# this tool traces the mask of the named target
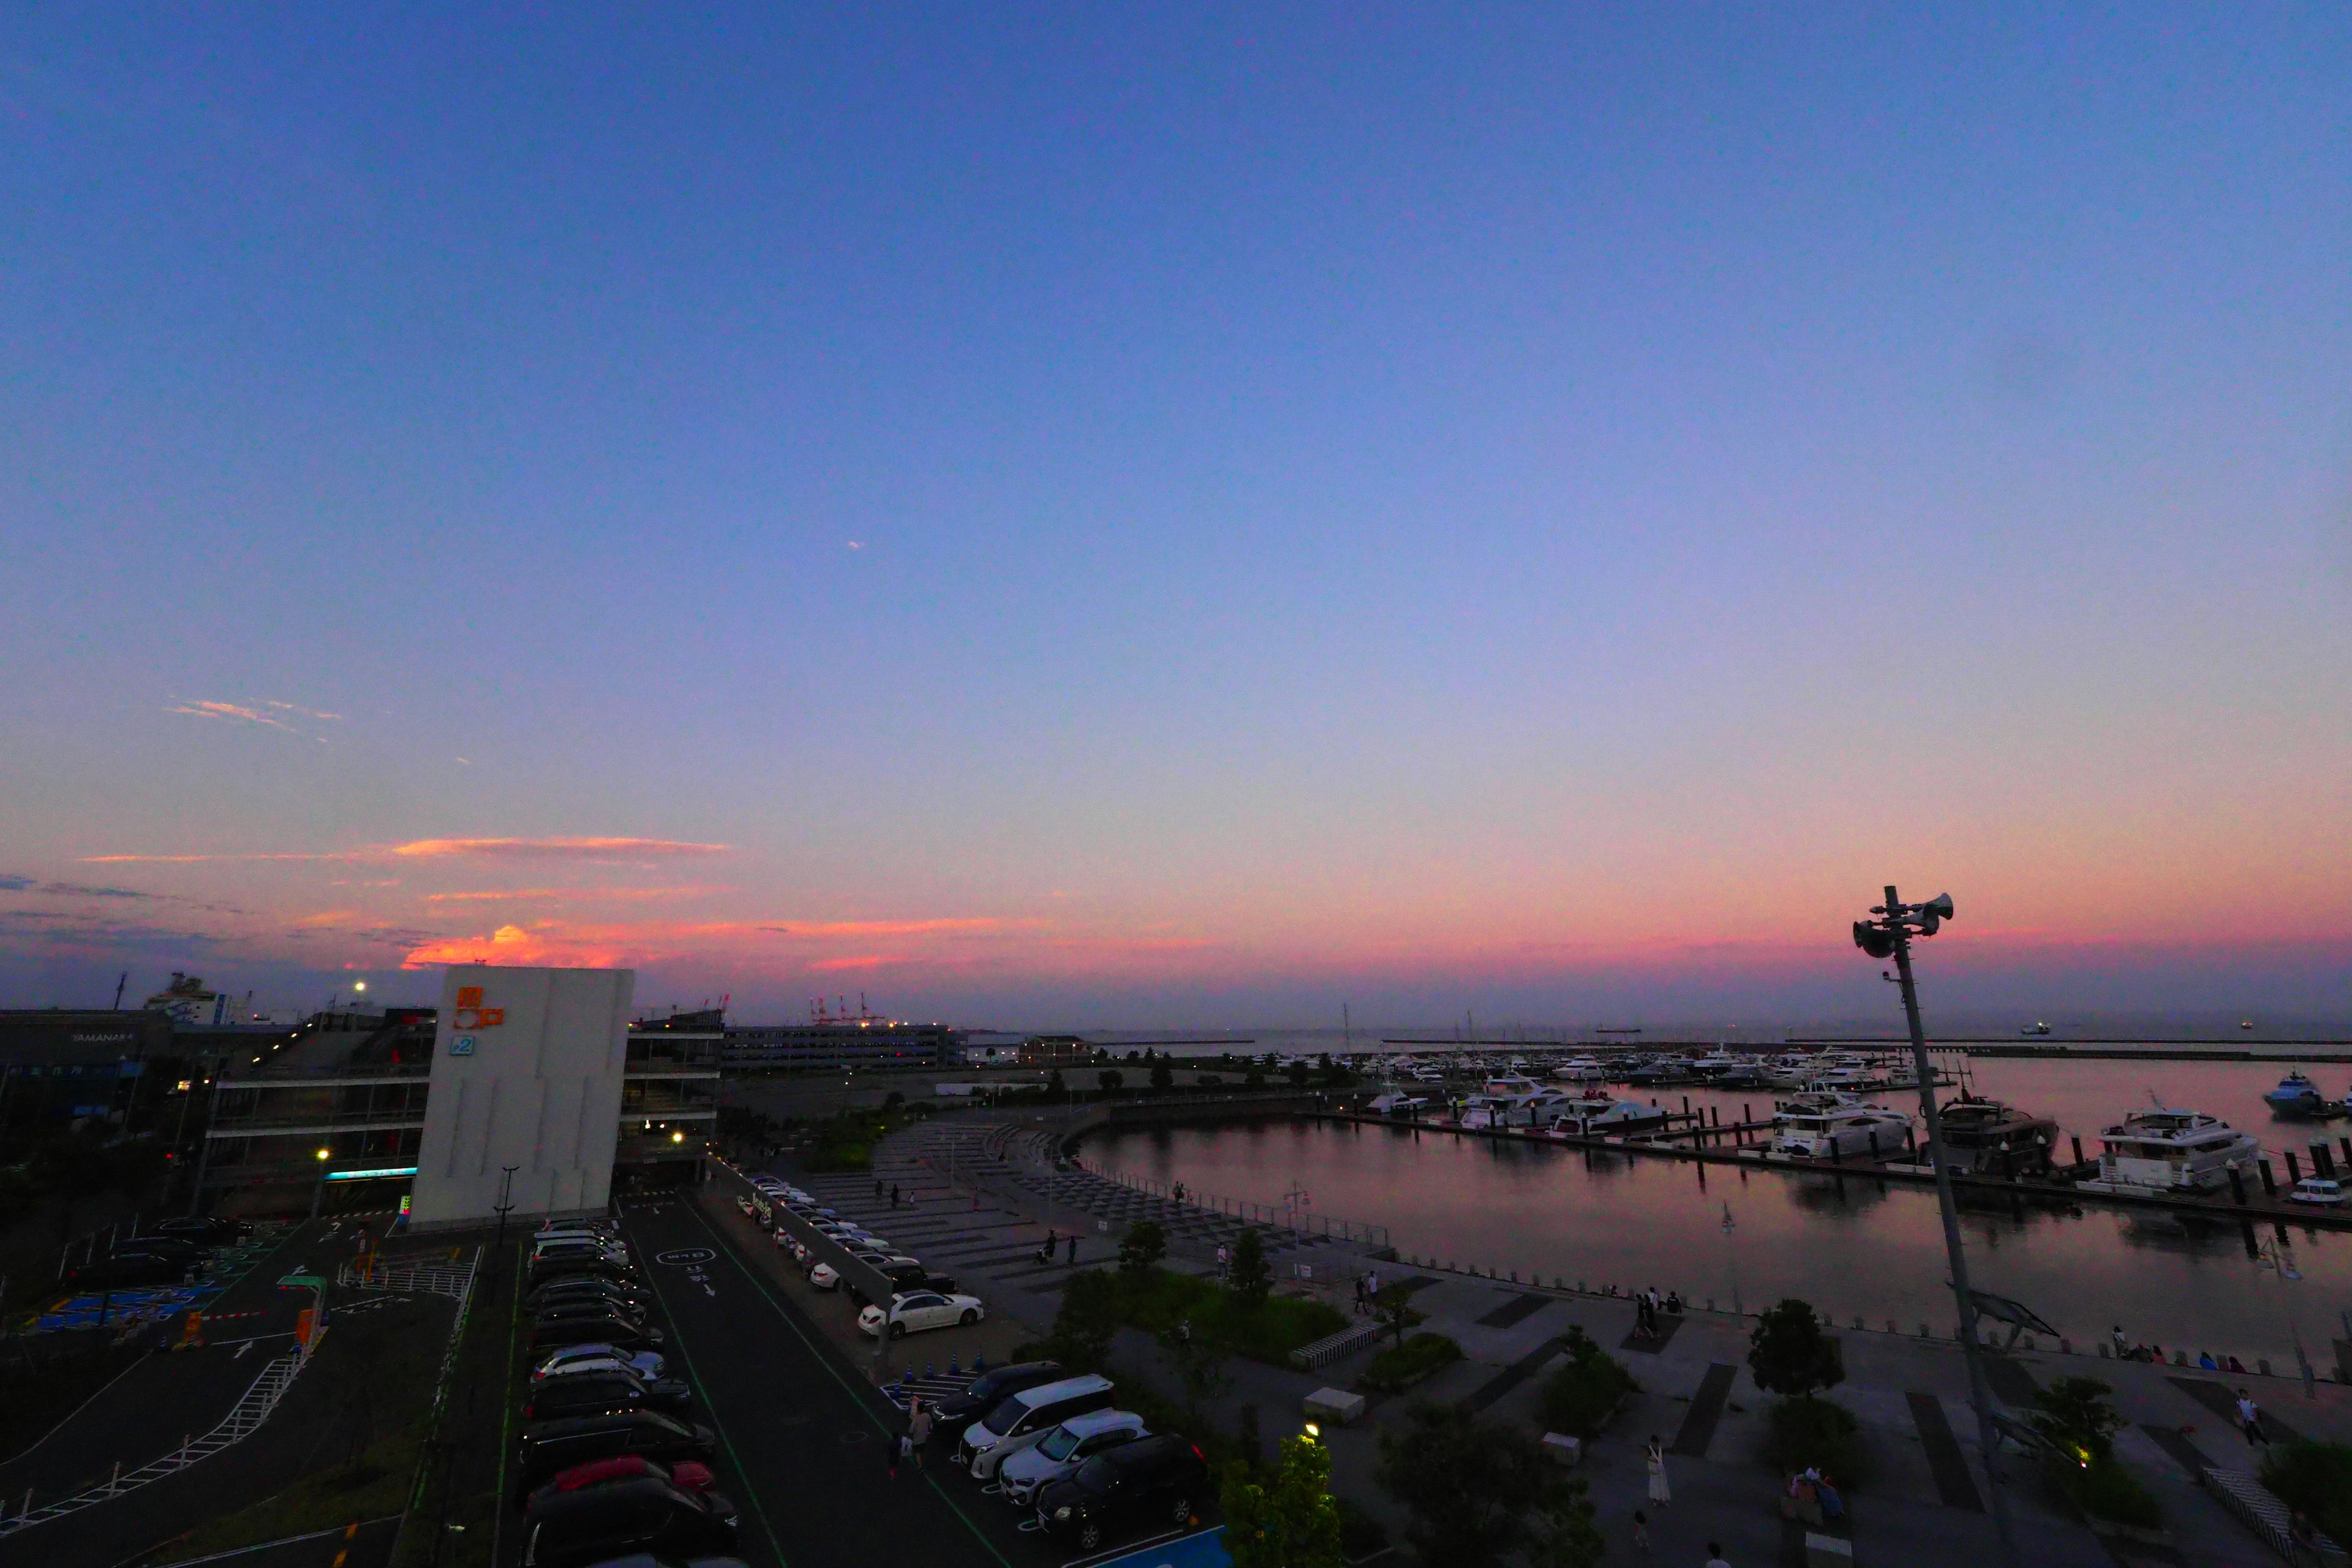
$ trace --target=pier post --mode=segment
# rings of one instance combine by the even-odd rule
[[[2070,1135],[2070,1139],[2074,1164],[2078,1166],[2084,1163],[2080,1135]]]
[[[2297,1184],[2302,1180],[2298,1159],[2296,1154],[2292,1149],[2283,1152],[2287,1169],[2288,1181],[2291,1185]]]
[[[2277,1186],[2272,1165],[2268,1158],[2263,1158],[2258,1161],[2258,1167],[2266,1195],[2275,1197],[2277,1191]]]
[[[2234,1205],[2242,1208],[2246,1205],[2246,1194],[2242,1173],[2237,1165],[2231,1164],[2226,1169]]]

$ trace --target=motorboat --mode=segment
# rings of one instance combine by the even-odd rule
[[[2316,1206],[2336,1206],[2345,1204],[2347,1195],[2342,1184],[2336,1179],[2313,1176],[2302,1178],[2288,1194],[2289,1201]]]
[[[1938,1117],[1947,1154],[1954,1172],[2007,1178],[2042,1173],[2048,1166],[2058,1132],[2057,1122],[2048,1117],[2035,1117],[1999,1100],[1966,1093],[1938,1107]]]
[[[1400,1120],[1415,1120],[1431,1103],[1426,1098],[1411,1095],[1391,1089],[1370,1100],[1368,1107],[1375,1115]]]
[[[2039,1021],[2020,1029],[2021,1036],[2031,1037],[2049,1037],[2052,1033],[2052,1026],[2045,1022]]]
[[[1588,1056],[1571,1058],[1554,1068],[1551,1076],[1555,1079],[1576,1083],[1596,1084],[1605,1082],[1607,1070],[1597,1058]]]
[[[1552,1136],[1591,1138],[1642,1132],[1664,1127],[1668,1114],[1659,1108],[1631,1100],[1599,1100],[1578,1098],[1551,1118],[1547,1127]]]
[[[1776,1114],[1769,1154],[1837,1162],[1851,1158],[1883,1159],[1904,1152],[1912,1122],[1910,1115],[1876,1105],[1855,1102],[1815,1106],[1792,1104]]]
[[[2252,1168],[2262,1156],[2258,1141],[2217,1118],[2191,1110],[2158,1107],[2131,1114],[2103,1131],[2098,1176],[2080,1185],[2093,1192],[2190,1194],[2218,1190],[2226,1183],[2230,1170]]]
[[[1488,1097],[1519,1100],[1529,1100],[1545,1091],[1545,1085],[1518,1072],[1487,1078],[1483,1083],[1481,1092]]]
[[[2290,1071],[2263,1098],[2273,1112],[2282,1116],[2299,1118],[2325,1118],[2343,1114],[2344,1103],[2328,1100],[2311,1079],[2298,1068]]]

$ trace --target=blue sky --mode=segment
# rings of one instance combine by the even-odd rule
[[[1174,1021],[1320,1019],[1344,993],[1398,1015],[1695,1006],[1756,1014],[1878,1003],[1839,933],[1884,879],[1953,887],[1983,1000],[2348,1009],[2347,723],[2352,23],[2339,7],[1974,12],[1049,9],[19,9],[0,29],[0,991],[21,1002],[165,963],[299,988],[477,952],[638,963],[654,994],[731,992],[779,1011],[854,978],[908,1012]],[[2291,952],[2266,934],[2282,901],[2298,910]]]

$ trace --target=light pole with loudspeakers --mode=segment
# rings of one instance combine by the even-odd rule
[[[1965,1360],[2003,1563],[2015,1568],[2021,1561],[2007,1502],[1993,1467],[2000,1434],[1982,1357],[1975,1300],[1969,1283],[1954,1191],[1937,1103],[1935,1074],[1927,1054],[1911,963],[1910,945],[1915,937],[1933,937],[1942,922],[1954,917],[1954,904],[1948,893],[1916,906],[1900,902],[1895,887],[1887,886],[1884,904],[1869,910],[1874,919],[1853,923],[1854,944],[1876,960],[1893,959],[1906,1012],[1930,1159],[1933,1167]]]

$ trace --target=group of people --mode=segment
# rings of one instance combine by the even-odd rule
[[[1790,1477],[1784,1488],[1784,1512],[1809,1524],[1816,1524],[1839,1519],[1845,1512],[1845,1507],[1832,1479],[1817,1467],[1810,1467]]]
[[[887,1194],[889,1207],[894,1210],[900,1205],[901,1196],[901,1189],[897,1183],[887,1184]],[[886,1196],[886,1183],[877,1177],[875,1186],[875,1195],[877,1202]]]
[[[1680,1317],[1685,1308],[1678,1292],[1669,1292],[1662,1297],[1653,1285],[1635,1294],[1636,1320],[1633,1333],[1640,1338],[1657,1338],[1663,1331],[1663,1319],[1666,1316]]]
[[[2111,1342],[2114,1355],[2116,1360],[2160,1363],[2167,1362],[2166,1351],[2159,1343],[2133,1343],[2127,1341],[2120,1325],[2111,1328]],[[2201,1369],[2243,1374],[2250,1370],[2234,1355],[2217,1359],[2210,1352],[2200,1352],[2193,1363]],[[2185,1352],[2180,1352],[2179,1364],[2188,1364]]]
[[[1054,1229],[1048,1228],[1034,1260],[1041,1265],[1052,1264],[1057,1247],[1066,1244]],[[1068,1265],[1075,1266],[1077,1260],[1077,1236],[1075,1232],[1066,1239]]]

